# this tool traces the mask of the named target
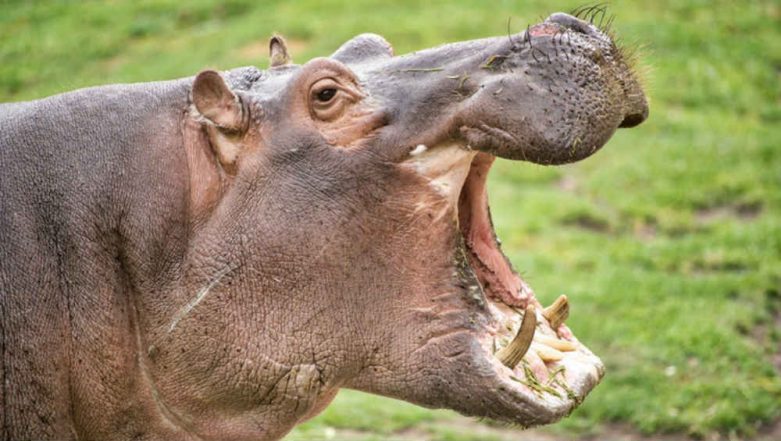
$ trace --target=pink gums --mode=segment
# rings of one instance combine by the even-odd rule
[[[541,23],[530,28],[529,32],[531,36],[536,37],[540,36],[547,35],[551,36],[561,32],[562,28],[560,25],[553,23]]]
[[[490,218],[486,186],[488,172],[495,158],[489,154],[479,153],[472,162],[469,174],[462,189],[459,201],[459,223],[466,245],[470,263],[487,295],[510,306],[525,307],[533,293],[526,283],[513,271],[509,262],[499,248]]]

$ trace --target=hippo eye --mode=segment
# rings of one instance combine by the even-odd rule
[[[325,103],[329,101],[336,95],[337,91],[335,88],[327,88],[317,93],[317,99],[321,102]]]
[[[355,102],[355,97],[350,88],[333,78],[327,77],[316,82],[310,87],[309,103],[312,116],[322,121],[332,121],[340,117],[347,108],[349,104]]]

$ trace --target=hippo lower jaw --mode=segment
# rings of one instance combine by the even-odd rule
[[[577,340],[564,322],[568,313],[567,299],[563,296],[551,307],[543,308],[528,285],[522,280],[502,252],[491,221],[486,189],[487,176],[495,156],[460,145],[448,145],[429,149],[422,145],[412,150],[410,162],[417,172],[427,177],[430,185],[449,200],[450,214],[455,214],[462,240],[455,253],[465,256],[473,275],[471,280],[464,280],[469,295],[478,297],[486,312],[486,325],[472,337],[478,342],[471,349],[467,369],[471,367],[479,378],[478,396],[469,391],[465,396],[480,405],[461,404],[454,408],[465,414],[496,419],[527,426],[551,423],[569,414],[599,382],[604,374],[604,366],[599,358]],[[475,277],[480,286],[473,285]]]

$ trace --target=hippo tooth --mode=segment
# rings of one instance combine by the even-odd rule
[[[558,361],[564,358],[564,354],[560,351],[549,346],[537,343],[531,345],[533,350],[543,361],[548,362]]]
[[[566,352],[575,351],[576,347],[572,342],[541,334],[536,334],[534,341],[560,351]]]
[[[518,332],[513,340],[504,348],[497,352],[496,356],[504,365],[512,369],[520,362],[528,350],[534,337],[537,321],[535,309],[533,305],[528,305],[526,309],[520,326]]]
[[[410,156],[415,156],[419,155],[423,153],[427,150],[427,146],[423,144],[418,144],[414,149],[410,151]]]
[[[569,315],[569,307],[567,295],[561,295],[548,307],[544,309],[543,316],[549,321],[551,328],[555,330],[559,328],[559,326],[565,322]]]

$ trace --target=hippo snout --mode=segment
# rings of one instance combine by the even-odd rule
[[[549,165],[573,162],[587,157],[599,150],[619,127],[633,127],[643,122],[648,116],[648,102],[632,68],[632,59],[611,39],[609,28],[589,16],[587,20],[563,13],[556,13],[540,23],[530,27],[514,39],[486,41],[487,49],[480,53],[479,68],[473,70],[469,78],[479,78],[475,82],[480,87],[462,107],[459,129],[467,144],[474,149],[507,159],[522,160]]]
[[[629,82],[625,95],[626,109],[623,119],[619,125],[620,128],[629,128],[637,126],[647,119],[649,112],[648,102],[640,87],[634,82]],[[588,21],[573,16],[569,14],[559,12],[553,14],[546,19],[544,23],[551,23],[556,24],[568,30],[576,32],[588,37],[601,40],[610,43],[611,41],[608,32],[602,30],[597,26]]]

